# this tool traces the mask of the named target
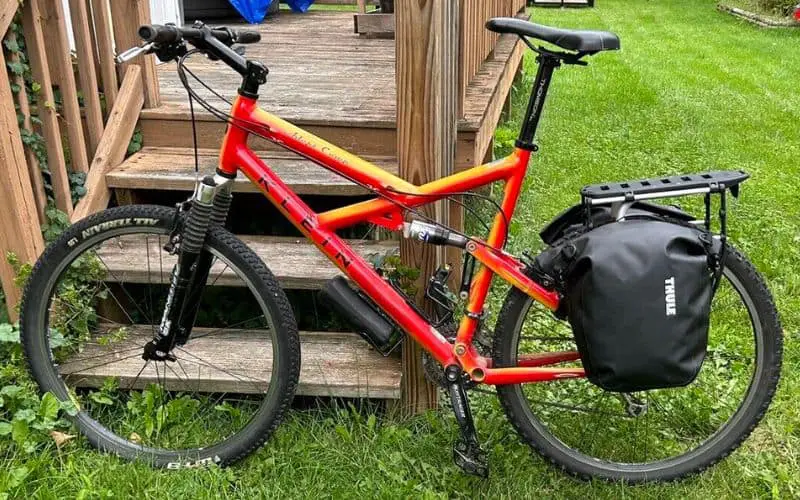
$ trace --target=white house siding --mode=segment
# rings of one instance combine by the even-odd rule
[[[182,9],[181,0],[150,0],[151,18],[152,24],[160,24],[173,23],[178,25],[182,24]],[[75,50],[73,31],[68,0],[62,0],[66,19],[67,28],[71,50]],[[126,51],[127,47],[121,49]],[[113,1],[121,1],[119,0],[110,0]]]

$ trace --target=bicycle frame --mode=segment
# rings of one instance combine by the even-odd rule
[[[518,148],[508,157],[419,186],[414,185],[259,108],[255,98],[239,95],[232,106],[233,119],[247,122],[249,130],[229,125],[221,150],[218,174],[230,177],[242,171],[286,217],[405,331],[443,366],[458,365],[475,381],[495,385],[546,381],[584,376],[584,369],[547,366],[579,359],[579,354],[573,351],[520,356],[517,367],[493,368],[491,359],[478,354],[471,343],[480,319],[492,279],[495,274],[553,311],[558,307],[559,297],[556,292],[547,290],[525,274],[523,264],[504,250],[505,220],[497,214],[486,242],[469,241],[466,249],[482,266],[473,278],[466,313],[460,324],[455,344],[449,343],[428,321],[418,314],[392,286],[383,279],[369,263],[334,233],[338,229],[367,221],[397,232],[403,228],[403,209],[390,200],[412,208],[431,203],[446,197],[450,192],[467,191],[497,181],[506,181],[501,207],[510,220],[516,206],[530,157],[530,151]],[[322,213],[314,213],[247,145],[249,133],[255,133],[332,171],[370,187],[383,196]]]

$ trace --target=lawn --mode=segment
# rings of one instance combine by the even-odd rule
[[[628,0],[601,0],[596,8],[580,10],[532,9],[536,22],[567,27],[608,29],[619,33],[624,50],[592,57],[590,67],[565,67],[557,72],[538,138],[541,149],[533,161],[512,233],[511,249],[516,251],[539,246],[536,230],[577,199],[579,187],[591,183],[715,169],[744,169],[752,174],[730,214],[731,237],[766,276],[779,305],[786,336],[784,371],[779,391],[766,419],[741,449],[719,465],[697,477],[677,483],[639,487],[575,481],[551,468],[519,441],[491,396],[476,397],[479,432],[490,454],[492,474],[487,482],[463,475],[451,462],[451,446],[457,432],[453,416],[443,410],[400,422],[341,404],[332,408],[295,411],[266,447],[233,468],[166,473],[99,454],[76,438],[59,450],[54,447],[28,455],[9,445],[0,459],[0,490],[10,498],[117,497],[471,497],[475,496],[585,498],[645,498],[800,497],[800,388],[798,334],[800,325],[800,218],[797,201],[800,188],[800,60],[800,30],[763,30],[719,12],[711,0],[673,0],[669,2],[632,2]],[[535,70],[534,58],[526,56],[524,77],[515,90],[511,118],[497,133],[497,154],[507,151],[515,137]]]

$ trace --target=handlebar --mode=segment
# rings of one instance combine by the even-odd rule
[[[220,60],[245,77],[249,74],[248,61],[230,47],[234,44],[242,44],[255,43],[261,40],[260,32],[222,28],[212,29],[201,24],[190,28],[183,28],[172,25],[144,25],[139,28],[138,34],[146,43],[143,47],[129,51],[120,55],[118,61],[123,62],[141,54],[141,49],[146,49],[146,53],[155,52],[161,60],[171,59],[177,56],[174,46],[179,45],[184,41],[205,52],[213,59]]]
[[[166,25],[142,25],[137,32],[144,41],[159,44],[167,44],[180,42],[182,40],[188,40],[190,43],[202,40],[208,31],[215,38],[227,46],[236,43],[243,44],[258,43],[261,39],[261,34],[256,31],[236,30],[228,28],[222,29],[180,28],[176,26]]]
[[[244,77],[240,92],[244,95],[257,96],[259,86],[265,83],[269,70],[258,61],[249,61],[242,56],[243,51],[236,51],[230,47],[234,44],[246,44],[260,42],[261,34],[255,31],[237,30],[225,27],[212,29],[198,22],[192,28],[183,28],[172,25],[144,25],[139,28],[138,35],[145,43],[119,54],[116,58],[117,63],[125,63],[141,55],[155,53],[162,62],[175,60],[187,54],[186,41],[213,60],[220,60]]]

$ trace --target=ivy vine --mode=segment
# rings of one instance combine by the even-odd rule
[[[22,126],[25,118],[19,107],[19,100],[20,92],[24,90],[27,98],[30,109],[34,110],[39,106],[55,106],[56,111],[60,112],[61,104],[57,98],[55,103],[47,103],[40,100],[41,84],[33,78],[26,49],[24,33],[18,14],[11,24],[8,33],[15,36],[6,36],[3,42],[3,46],[9,56],[6,60],[7,69],[10,74],[20,77],[24,85],[24,89],[16,82],[12,81],[11,86],[12,93],[17,97],[15,106],[21,136],[24,147],[34,155],[42,172],[44,184],[49,206],[48,215],[53,213],[54,200],[48,161],[46,145],[44,137],[35,130],[43,124],[33,112],[30,117],[33,130],[27,130]],[[73,204],[87,193],[84,185],[86,178],[85,173],[70,173],[69,180]]]

